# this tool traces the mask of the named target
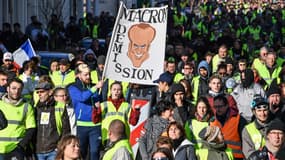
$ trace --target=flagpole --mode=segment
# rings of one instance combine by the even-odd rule
[[[116,19],[115,23],[113,28],[112,35],[108,48],[107,56],[105,61],[105,65],[102,75],[102,80],[104,80],[106,72],[106,68],[108,65],[110,54],[112,47],[112,46],[114,39],[115,32],[117,29],[117,25],[120,18],[121,12],[123,7],[123,3],[124,2],[120,1],[120,5]]]

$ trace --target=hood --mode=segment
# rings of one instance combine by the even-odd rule
[[[96,60],[97,58],[97,57],[92,49],[88,49],[83,55],[83,60],[87,61],[86,60],[86,56],[89,54],[92,54],[95,58]]]
[[[204,60],[200,62],[197,69],[198,69],[197,72],[200,76],[199,71],[199,69],[203,67],[204,68],[208,71],[208,78],[210,73],[210,68],[208,62]]]
[[[18,105],[22,104],[23,100],[21,97],[19,100],[13,100],[9,99],[7,93],[3,95],[2,100],[6,103],[13,104],[11,105],[20,106]]]

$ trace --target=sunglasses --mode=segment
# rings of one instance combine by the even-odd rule
[[[268,105],[259,105],[254,108],[258,109],[268,109]]]

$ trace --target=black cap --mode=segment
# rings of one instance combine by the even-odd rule
[[[167,84],[171,85],[173,82],[173,77],[170,73],[166,72],[165,72],[161,74],[158,79],[154,81],[154,83],[163,82],[167,82]]]
[[[279,94],[280,95],[281,94],[281,90],[277,85],[273,84],[271,85],[270,86],[267,92],[267,97],[268,97],[273,94]]]
[[[60,59],[59,64],[62,65],[68,65],[69,63],[70,62],[66,59]]]
[[[266,133],[267,134],[272,130],[279,130],[285,132],[285,126],[284,122],[279,119],[280,118],[276,118],[270,122]]]
[[[53,85],[51,83],[47,82],[41,82],[43,83],[39,83],[36,87],[35,89],[38,90],[40,89],[49,90],[53,88]]]

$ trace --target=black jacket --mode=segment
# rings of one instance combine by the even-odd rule
[[[6,119],[4,114],[0,109],[0,130],[5,129],[6,128],[8,123],[7,124],[7,119]]]
[[[62,117],[62,135],[58,135],[56,124],[55,115],[55,107],[56,103],[52,97],[46,102],[39,102],[36,107],[36,117],[37,126],[36,137],[35,148],[36,153],[45,153],[50,152],[56,149],[58,141],[60,140],[61,136],[67,134],[71,133],[70,132],[70,127],[69,120],[67,112],[65,107]],[[44,120],[43,117],[44,115],[50,118],[48,118]]]

